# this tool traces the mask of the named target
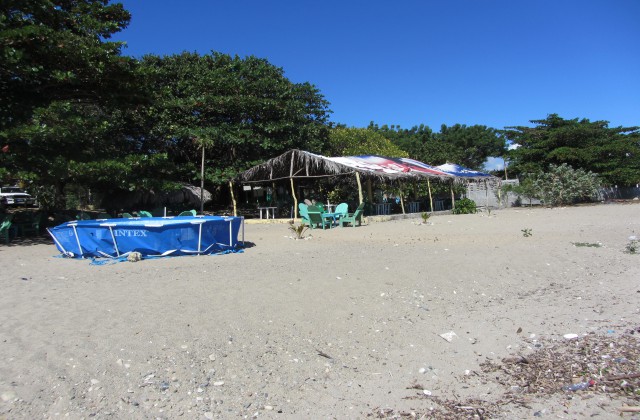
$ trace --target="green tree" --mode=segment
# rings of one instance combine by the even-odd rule
[[[596,121],[592,122],[587,119],[578,119],[566,120],[555,114],[550,114],[545,120],[533,120],[534,127],[507,127],[504,133],[509,140],[518,145],[516,149],[510,151],[510,170],[519,173],[530,173],[544,170],[551,164],[557,165],[566,164],[599,174],[603,181],[608,184],[633,185],[640,182],[640,127],[622,127],[610,128],[607,121]]]
[[[495,129],[479,125],[469,126],[457,124],[450,127],[442,125],[439,133],[435,133],[426,125],[415,126],[410,129],[404,129],[396,125],[386,126],[388,125],[379,126],[371,122],[368,128],[380,133],[394,144],[408,153],[411,158],[433,165],[437,165],[449,162],[454,162],[473,169],[482,169],[484,163],[488,157],[505,155],[505,142],[500,133]]]
[[[153,94],[153,126],[147,140],[153,141],[169,153],[179,171],[178,176],[190,180],[198,179],[201,147],[205,146],[207,171],[205,177],[208,182],[219,183],[227,180],[238,172],[293,148],[298,148],[321,153],[326,148],[328,103],[314,86],[308,83],[295,84],[285,78],[283,70],[272,65],[265,60],[254,57],[241,58],[214,52],[203,56],[193,53],[186,53],[165,57],[145,56],[142,65]]]
[[[596,174],[582,169],[575,169],[566,164],[558,165],[551,164],[547,170],[530,175],[532,185],[537,191],[536,196],[543,200],[546,205],[554,206],[572,204],[582,201],[589,201],[594,199],[600,187],[600,183]]]
[[[381,134],[372,130],[361,128],[353,128],[340,127],[331,129],[329,136],[330,154],[334,156],[351,156],[368,154],[391,157],[408,157],[408,153],[402,150]]]
[[[63,194],[66,184],[74,182],[84,182],[89,187],[102,183],[117,183],[137,165],[138,158],[124,159],[131,153],[139,153],[140,149],[130,128],[123,124],[129,120],[125,110],[140,103],[144,95],[137,82],[135,60],[120,56],[121,43],[106,41],[110,36],[126,27],[130,17],[120,4],[109,5],[107,1],[90,0],[64,1],[4,1],[0,7],[0,92],[0,143],[6,146],[7,152],[0,155],[0,162],[5,169],[3,177],[31,181],[44,190],[53,189],[55,206],[64,206]],[[132,163],[124,168],[127,161]]]
[[[30,120],[35,109],[45,107],[56,101],[72,101],[88,103],[103,103],[128,98],[132,91],[133,83],[125,83],[135,61],[119,55],[122,43],[105,41],[115,33],[126,27],[130,19],[129,13],[119,4],[108,5],[108,0],[5,0],[0,5],[0,119],[0,129],[5,129]]]
[[[451,126],[442,125],[440,131],[436,136],[436,140],[442,144],[450,146],[449,153],[453,154],[447,157],[447,161],[454,162],[473,169],[482,170],[485,162],[489,157],[503,156],[505,152],[505,141],[497,130],[483,125],[477,125],[469,126],[458,124]]]

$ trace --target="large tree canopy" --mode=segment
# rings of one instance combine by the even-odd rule
[[[308,83],[294,84],[284,77],[283,70],[272,65],[265,60],[254,57],[240,58],[214,52],[205,56],[189,53],[165,57],[147,56],[142,63],[145,73],[150,75],[149,83],[153,94],[155,120],[151,135],[163,140],[171,157],[185,169],[194,170],[193,163],[199,163],[199,148],[205,147],[207,159],[207,179],[211,182],[221,182],[233,177],[236,173],[292,148],[323,152],[326,147],[328,104],[316,88]],[[195,176],[187,172],[182,175],[193,180]]]
[[[566,164],[598,174],[606,184],[634,185],[640,182],[640,127],[623,127],[609,128],[607,121],[596,121],[592,122],[587,119],[577,119],[566,120],[555,114],[550,114],[545,120],[531,120],[535,127],[506,127],[505,136],[518,147],[510,152],[511,170],[521,173],[531,173],[546,170],[551,164],[556,165]]]
[[[30,119],[35,108],[48,106],[53,101],[109,102],[130,94],[132,86],[127,79],[133,60],[120,56],[121,42],[106,42],[110,36],[126,27],[130,19],[129,13],[119,4],[109,5],[107,0],[5,0],[0,6],[0,129],[5,129]]]
[[[130,108],[145,96],[136,76],[136,60],[120,56],[121,43],[106,41],[110,36],[127,26],[131,15],[119,4],[109,5],[107,0],[24,0],[2,2],[0,20],[0,132],[0,140],[5,152],[0,157],[3,178],[31,181],[43,188],[54,188],[58,198],[62,198],[65,185],[71,181],[86,186],[130,187],[130,179],[140,179],[141,172],[134,169],[147,166],[148,162],[162,160],[162,155],[142,159],[137,155],[139,148],[131,139]],[[158,180],[158,173],[154,170],[150,179]],[[167,164],[153,165],[165,169]]]
[[[18,180],[26,181],[45,189],[61,199],[67,185],[75,184],[99,193],[120,190],[147,190],[177,186],[179,182],[192,182],[199,178],[200,146],[207,150],[207,181],[220,182],[253,165],[291,148],[299,148],[323,153],[326,146],[328,103],[310,83],[293,83],[284,77],[284,71],[255,56],[244,59],[217,53],[202,56],[188,53],[167,57],[146,57],[140,61],[120,55],[121,43],[109,42],[110,36],[126,26],[130,17],[120,4],[109,4],[108,0],[26,0],[3,2],[0,9],[0,96],[0,177],[4,182]],[[62,199],[55,204],[65,205]]]

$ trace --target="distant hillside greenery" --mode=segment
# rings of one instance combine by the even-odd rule
[[[294,83],[285,77],[285,70],[253,56],[243,58],[215,52],[208,54],[187,53],[161,57],[149,55],[139,60],[122,55],[122,43],[109,41],[111,36],[127,27],[132,16],[119,4],[100,0],[54,0],[46,1],[2,2],[0,9],[0,183],[21,182],[55,208],[65,208],[65,191],[80,189],[99,194],[133,191],[171,190],[183,183],[200,184],[200,160],[205,153],[205,188],[215,192],[239,172],[293,148],[329,155],[372,154],[409,157],[435,165],[452,162],[480,170],[488,157],[504,157],[511,172],[523,174],[566,163],[599,174],[606,184],[633,185],[640,182],[640,144],[638,127],[609,128],[607,121],[565,120],[552,113],[544,120],[532,120],[533,127],[511,127],[501,130],[480,125],[442,125],[437,133],[422,124],[409,129],[372,123],[367,127],[350,127],[330,121],[330,103],[312,83]],[[520,146],[507,151],[508,143]]]

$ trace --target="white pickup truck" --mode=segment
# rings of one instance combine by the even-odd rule
[[[36,199],[26,192],[20,188],[16,186],[4,186],[0,188],[0,204],[7,207],[12,206],[34,206],[36,202]]]

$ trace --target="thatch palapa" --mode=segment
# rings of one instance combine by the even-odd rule
[[[499,182],[499,178],[490,175],[460,167],[456,167],[459,171],[466,170],[459,174],[437,167],[431,166],[419,161],[407,158],[395,158],[372,155],[336,157],[327,157],[309,152],[295,149],[267,161],[239,174],[235,180],[243,184],[257,184],[290,179],[292,192],[297,216],[297,198],[295,194],[294,180],[356,175],[360,201],[364,200],[360,179],[366,180],[369,190],[372,181],[391,183],[399,183],[406,181],[432,180],[451,183],[452,200],[453,202],[453,182]],[[429,184],[429,195],[432,204],[431,190]]]
[[[239,174],[236,180],[242,183],[261,183],[291,178],[295,179],[304,178],[316,178],[342,176],[358,173],[365,179],[373,179],[381,181],[390,181],[424,179],[435,179],[443,181],[451,181],[455,177],[436,168],[415,160],[404,158],[393,158],[370,155],[363,156],[329,157],[294,149]]]

